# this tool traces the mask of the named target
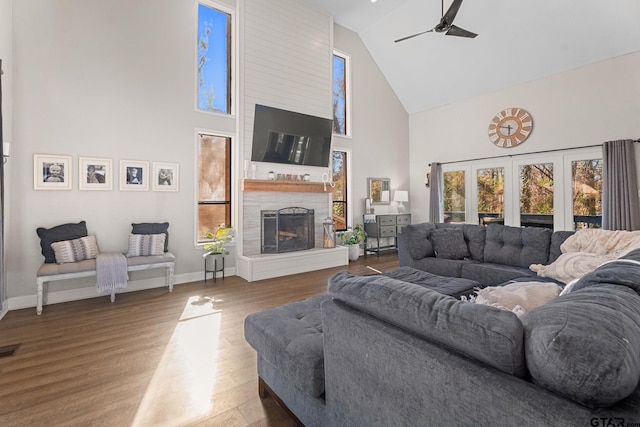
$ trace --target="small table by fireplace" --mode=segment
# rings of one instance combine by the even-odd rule
[[[207,274],[212,273],[214,284],[216,281],[216,272],[222,272],[222,279],[224,280],[224,254],[218,254],[208,253],[204,258],[204,280],[206,284],[207,278]],[[207,269],[207,259],[213,257],[213,270]],[[220,260],[220,268],[218,264]]]

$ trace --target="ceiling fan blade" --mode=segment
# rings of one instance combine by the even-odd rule
[[[394,41],[396,43],[413,38],[426,33],[434,31],[432,30],[434,29],[431,29],[421,32],[408,36],[398,39]]]
[[[477,34],[461,28],[454,25],[451,25],[449,29],[446,33],[446,35],[457,36],[470,38],[474,38],[478,35]]]
[[[451,23],[453,22],[457,14],[462,2],[462,0],[454,0],[447,11],[443,16],[442,19],[444,22]]]

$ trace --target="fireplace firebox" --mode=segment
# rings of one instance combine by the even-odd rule
[[[314,210],[297,207],[290,207],[277,210],[265,210],[261,211],[261,222],[262,226],[261,241],[261,253],[280,253],[297,251],[311,249],[315,247],[315,231]]]

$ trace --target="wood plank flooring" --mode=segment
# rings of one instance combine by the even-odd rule
[[[215,283],[211,280],[177,285],[171,294],[164,288],[119,294],[115,303],[109,303],[109,296],[46,306],[41,316],[36,316],[34,308],[11,311],[0,322],[0,348],[14,344],[21,344],[14,355],[0,358],[0,426],[293,426],[295,422],[269,397],[263,400],[258,397],[255,351],[244,341],[243,320],[250,313],[319,295],[326,291],[327,279],[337,272],[346,269],[356,274],[376,274],[367,265],[383,272],[398,267],[397,254],[363,257],[347,266],[249,283],[238,277],[228,277]]]

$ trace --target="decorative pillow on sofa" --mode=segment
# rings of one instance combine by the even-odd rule
[[[165,222],[163,223],[132,223],[132,234],[158,234],[162,233],[165,235],[165,239],[163,251],[166,252],[168,251],[168,241],[169,237],[168,232],[169,222]]]
[[[561,291],[561,287],[555,283],[548,283],[536,281],[529,282],[515,282],[500,286],[486,287],[478,291],[475,302],[481,304],[489,305],[514,312],[516,315],[520,316],[527,312],[545,304],[555,298],[558,297]]]
[[[417,224],[412,224],[406,225],[403,229],[403,234],[406,233],[409,253],[413,259],[421,259],[427,257],[432,257],[435,255],[431,241],[429,239],[436,226],[432,223],[421,223]]]
[[[592,408],[607,407],[630,395],[637,387],[640,380],[640,296],[628,287],[609,284],[599,284],[561,296],[527,313],[520,317],[525,333],[525,357],[527,366],[534,383]]]
[[[164,254],[165,234],[131,234],[129,238],[129,243],[127,257],[162,255]]]
[[[441,228],[431,232],[431,241],[437,258],[460,260],[470,256],[469,250],[465,241],[462,228]]]
[[[51,246],[55,254],[57,264],[70,263],[96,258],[99,252],[95,236],[93,235],[92,235],[76,239],[57,242],[52,243]]]
[[[82,237],[86,237],[88,234],[85,220],[78,223],[69,223],[56,226],[48,229],[40,227],[36,229],[38,237],[39,235],[42,253],[45,259],[45,263],[56,263],[56,259],[54,251],[51,247],[51,243],[62,241],[76,239]]]

